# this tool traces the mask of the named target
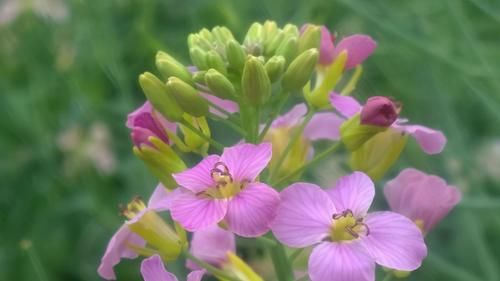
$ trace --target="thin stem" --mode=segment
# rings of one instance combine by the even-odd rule
[[[210,112],[208,116],[212,119],[218,122],[224,123],[226,125],[230,127],[241,135],[245,137],[246,133],[240,126],[233,122],[229,120],[222,117],[220,117]]]
[[[202,132],[200,131],[188,122],[184,120],[183,120],[179,122],[181,123],[181,124],[196,134],[200,137],[207,141],[214,147],[218,150],[222,151],[224,147],[223,145],[218,142],[214,140],[210,137],[206,135]]]
[[[267,246],[269,246],[273,247],[277,245],[277,242],[273,239],[263,236],[259,237],[257,237],[256,240]]]
[[[232,113],[229,112],[223,108],[216,104],[206,99],[205,99],[209,105],[209,106],[214,108],[216,110],[227,116],[229,118],[231,118],[232,114]]]
[[[270,172],[268,180],[268,182],[272,182],[274,179],[276,175],[291,150],[302,134],[304,129],[314,115],[315,111],[311,109],[310,108],[307,114],[301,124],[295,131],[292,137],[289,141],[284,151],[282,152],[273,168]]]
[[[207,270],[207,271],[215,276],[223,278],[226,280],[235,281],[240,281],[240,280],[234,277],[229,275],[225,272],[201,260],[195,256],[193,255],[188,251],[184,251],[184,255],[185,255],[187,259],[191,260],[199,266]]]
[[[281,93],[282,96],[283,94],[283,98],[280,100],[278,105],[277,106],[275,111],[273,111],[269,119],[265,125],[263,129],[258,138],[258,141],[256,142],[261,142],[262,140],[265,136],[270,128],[273,121],[274,121],[281,111],[286,102],[287,101],[290,94],[288,93]]]
[[[289,257],[290,262],[292,263],[299,257],[302,252],[303,252],[304,248],[298,248],[300,249],[296,249]]]
[[[274,247],[269,247],[269,251],[274,267],[277,278],[278,281],[294,281],[293,270],[291,263],[286,254],[285,249],[282,244],[276,243]]]
[[[46,273],[34,248],[33,247],[32,242],[28,240],[23,240],[21,243],[21,247],[27,252],[28,256],[37,276],[38,276],[39,280],[42,281],[47,281],[48,279]]]
[[[292,178],[310,166],[320,161],[332,153],[340,147],[341,143],[342,142],[337,142],[329,148],[325,150],[316,156],[310,161],[302,166],[298,168],[289,174],[280,179],[275,183],[271,183],[272,186],[277,186],[283,183]]]

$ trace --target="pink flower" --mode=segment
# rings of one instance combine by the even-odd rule
[[[178,281],[177,277],[173,274],[167,271],[159,255],[154,255],[142,261],[141,266],[141,273],[144,281]],[[187,277],[187,281],[200,281],[205,273],[205,270],[196,270],[189,273]]]
[[[376,212],[367,214],[375,193],[374,185],[368,176],[360,172],[355,172],[339,179],[335,187],[328,190],[323,190],[316,185],[305,183],[297,183],[290,186],[281,193],[281,203],[278,209],[276,217],[272,225],[272,230],[277,239],[286,245],[299,248],[316,245],[309,258],[308,272],[312,281],[331,281],[333,276],[337,281],[355,281],[374,280],[375,264],[400,270],[414,270],[420,266],[423,259],[428,253],[421,233],[414,223],[404,216],[391,212]]]
[[[211,154],[194,167],[183,172],[172,175],[177,182],[185,191],[174,200],[171,211],[173,219],[177,221],[186,229],[190,231],[197,231],[206,227],[222,222],[226,223],[229,230],[241,236],[250,237],[260,236],[269,230],[269,223],[274,218],[276,206],[279,202],[279,194],[269,186],[256,180],[261,171],[266,167],[271,158],[271,144],[267,143],[256,145],[243,143],[229,148],[225,148],[221,156]]]
[[[380,96],[373,96],[368,99],[365,105],[362,109],[360,115],[360,123],[364,125],[369,125],[383,127],[388,127],[394,123],[397,119],[400,111],[400,105],[392,99],[386,97]]]
[[[205,93],[201,93],[202,98],[203,97],[210,102],[219,107],[225,110],[229,113],[235,113],[239,111],[239,107],[237,103],[231,100],[223,99],[213,95]],[[209,109],[211,113],[223,118],[227,118],[228,117],[226,114],[211,106],[210,105]]]
[[[432,175],[428,175],[418,170],[410,168],[404,170],[395,178],[387,182],[384,188],[384,194],[391,209],[392,210],[407,217],[416,223],[421,228],[424,233],[428,233],[434,226],[442,220],[461,199],[461,193],[456,187],[448,185],[444,180],[439,177]]]
[[[98,272],[101,277],[108,280],[115,280],[116,278],[113,267],[120,262],[121,258],[134,259],[139,255],[132,249],[145,247],[146,241],[130,229],[129,225],[138,221],[149,211],[153,211],[158,212],[168,210],[175,195],[175,191],[170,193],[167,190],[163,185],[159,184],[156,188],[148,202],[147,206],[144,206],[141,201],[135,200],[130,204],[132,208],[136,213],[127,210],[125,215],[129,218],[118,230],[112,237],[108,244],[105,252],[101,260]]]
[[[334,45],[335,37],[325,26],[321,26],[321,35],[320,56],[319,63],[322,65],[330,65],[341,52],[345,50],[347,51],[347,60],[345,64],[345,69],[348,70],[353,68],[360,64],[372,54],[377,45],[375,41],[370,36],[358,34],[353,35],[343,38],[336,46]]]
[[[234,233],[225,230],[216,225],[213,225],[195,232],[194,233],[191,242],[190,252],[199,259],[217,267],[222,268],[223,264],[227,262],[227,252],[236,252],[236,245]],[[187,262],[187,267],[193,270],[199,269],[201,268],[189,259]]]
[[[424,152],[428,154],[438,154],[443,150],[447,140],[443,133],[433,129],[419,125],[414,125],[406,124],[407,120],[403,119],[397,119],[389,128],[405,134],[409,134],[414,137]],[[335,109],[346,118],[350,118],[359,113],[363,112],[364,108],[357,100],[350,96],[343,96],[333,92],[330,95],[330,102]]]
[[[176,124],[167,120],[157,112],[154,109],[149,101],[146,101],[142,106],[128,115],[126,125],[132,130],[131,137],[134,144],[139,148],[143,144],[151,145],[148,138],[152,136],[156,137],[168,144],[170,143],[169,139],[166,133],[166,129],[172,132],[176,132]]]

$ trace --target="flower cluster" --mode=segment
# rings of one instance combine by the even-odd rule
[[[183,257],[189,270],[187,280],[200,280],[207,274],[221,280],[264,280],[261,276],[236,254],[236,236],[254,239],[255,243],[266,242],[275,266],[275,280],[294,281],[294,269],[285,249],[313,247],[308,260],[307,272],[311,281],[352,281],[375,280],[375,264],[383,266],[390,275],[418,269],[428,252],[423,238],[460,201],[460,192],[440,178],[414,169],[405,169],[394,179],[387,182],[383,192],[391,210],[368,212],[376,193],[374,181],[380,180],[394,164],[411,135],[426,154],[437,154],[443,150],[447,138],[439,131],[418,125],[409,125],[407,120],[400,117],[403,105],[391,97],[376,96],[368,99],[363,105],[351,96],[362,73],[361,63],[371,55],[376,47],[375,41],[367,35],[349,35],[338,42],[326,27],[306,24],[301,29],[289,23],[280,29],[275,22],[253,23],[241,44],[226,27],[204,29],[187,37],[191,64],[185,65],[164,52],[157,53],[156,62],[160,77],[150,73],[140,74],[139,81],[148,101],[128,116],[126,126],[130,128],[134,152],[160,181],[147,204],[137,197],[121,210],[126,220],[110,241],[97,271],[106,280],[116,280],[114,268],[122,258],[144,257],[140,270],[145,281],[178,280],[175,275],[167,271],[164,264]],[[326,188],[300,181],[302,173],[343,147],[349,156],[348,163],[352,170]],[[212,122],[218,122],[234,132],[223,132],[223,137],[213,138],[211,128]],[[184,163],[187,154],[199,155],[200,159],[194,166]],[[303,100],[280,116],[283,107],[298,99]],[[318,153],[314,144],[319,141],[330,145]]]

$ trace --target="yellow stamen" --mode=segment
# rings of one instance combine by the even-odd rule
[[[122,214],[129,219],[131,219],[133,218],[140,212],[144,209],[146,208],[146,206],[142,200],[138,197],[135,197],[129,204],[128,203],[126,208],[122,210]]]

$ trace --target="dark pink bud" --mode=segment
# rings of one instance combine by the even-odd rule
[[[321,37],[319,55],[319,64],[324,65],[326,66],[331,64],[333,62],[334,56],[334,50],[335,52],[334,44],[335,38],[334,34],[330,33],[330,32],[327,27],[323,26],[321,26]],[[304,24],[300,29],[300,30],[301,35],[310,24]]]
[[[366,103],[363,107],[361,112],[360,119],[361,124],[366,125],[370,125],[382,127],[388,127],[394,123],[398,117],[401,108],[399,103],[389,98],[381,96],[375,96],[369,98]]]

